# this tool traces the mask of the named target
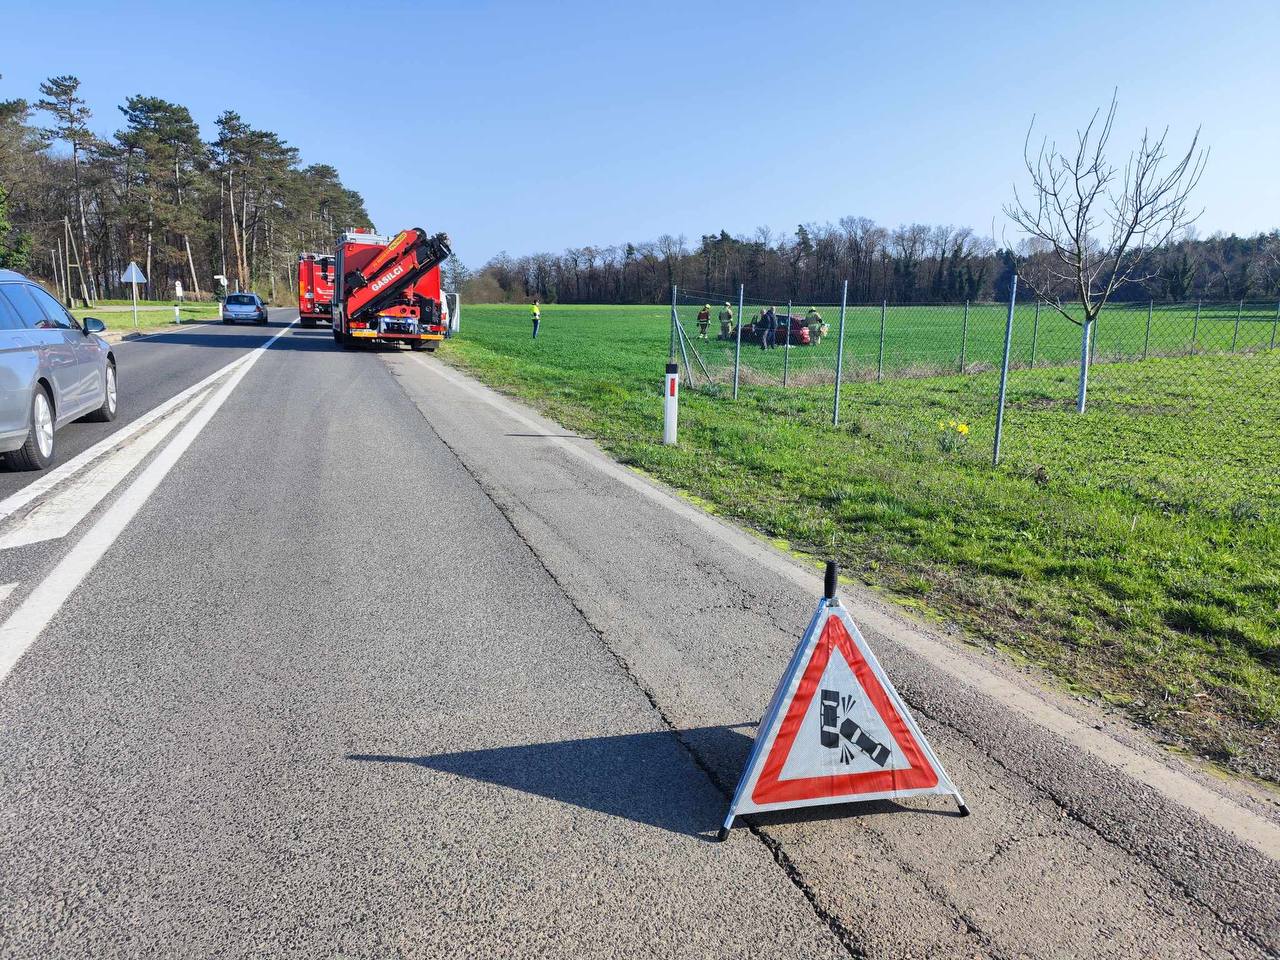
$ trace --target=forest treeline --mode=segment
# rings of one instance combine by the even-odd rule
[[[0,265],[28,273],[57,291],[69,274],[73,296],[81,297],[81,275],[67,264],[82,263],[84,292],[92,299],[126,296],[119,277],[130,261],[138,262],[148,280],[146,294],[154,298],[171,298],[179,281],[189,297],[218,293],[215,275],[227,277],[229,289],[253,289],[277,301],[292,297],[298,251],[331,249],[337,233],[350,226],[371,226],[361,195],[344,186],[335,167],[323,164],[302,165],[298,150],[273,132],[255,128],[230,109],[217,118],[213,139],[206,142],[187,108],[154,96],[129,96],[117,117],[94,117],[80,93],[80,81],[73,76],[55,76],[41,84],[36,98],[0,100]],[[117,123],[120,127],[107,136],[96,131]]]
[[[763,227],[750,237],[716,233],[704,235],[694,245],[682,236],[665,235],[652,242],[581,248],[516,257],[501,253],[475,271],[456,267],[455,280],[467,302],[526,301],[538,296],[545,302],[582,303],[667,302],[673,284],[695,296],[732,295],[742,283],[750,300],[826,304],[839,302],[844,281],[848,279],[850,303],[917,303],[1004,299],[1019,262],[1049,255],[1028,244],[1006,249],[966,228],[917,224],[888,229],[865,217],[845,217],[835,224],[802,225],[792,235],[778,235]],[[1280,230],[1253,236],[1188,237],[1157,252],[1144,273],[1145,280],[1118,289],[1116,300],[1273,299],[1280,297]],[[1073,299],[1072,291],[1063,289],[1063,299]]]

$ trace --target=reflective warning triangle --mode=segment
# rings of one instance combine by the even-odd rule
[[[961,797],[842,603],[824,599],[799,645],[761,723],[756,742],[726,818],[724,834],[737,814],[846,802],[935,794],[953,795],[965,815],[968,811]]]

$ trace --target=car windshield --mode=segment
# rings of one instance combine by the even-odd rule
[[[233,305],[255,305],[255,298],[250,295],[231,295],[227,297],[226,303]]]

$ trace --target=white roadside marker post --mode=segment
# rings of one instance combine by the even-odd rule
[[[677,441],[678,393],[678,365],[674,362],[668,362],[666,369],[664,397],[664,420],[663,441],[664,445],[675,445]]]
[[[181,324],[179,305],[175,304],[174,309],[174,315],[173,324]]]

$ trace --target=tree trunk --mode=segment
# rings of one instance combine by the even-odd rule
[[[243,260],[241,256],[240,235],[237,223],[236,206],[234,191],[234,172],[228,172],[228,196],[231,219],[232,245],[236,255],[237,283],[237,291],[244,285],[244,269]]]
[[[220,210],[219,233],[219,248],[221,264],[221,274],[225,278],[227,274],[227,266],[225,236],[226,232],[226,185],[224,180],[220,185]]]
[[[82,246],[79,259],[82,279],[87,280],[89,297],[93,300],[97,300],[97,290],[95,285],[87,226],[87,220],[83,200],[83,193],[81,188],[79,158],[79,146],[74,140],[72,144],[73,162],[74,189],[80,226]]]

